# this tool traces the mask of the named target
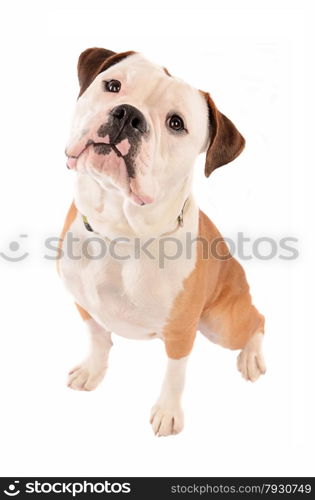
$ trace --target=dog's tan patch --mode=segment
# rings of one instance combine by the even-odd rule
[[[88,320],[92,318],[88,312],[82,307],[79,304],[75,303],[76,306],[81,316],[84,321]]]
[[[217,229],[204,213],[200,210],[199,223],[199,239],[197,243],[197,256],[196,267],[184,283],[184,287],[174,302],[169,320],[164,330],[165,343],[167,353],[170,358],[177,359],[187,356],[191,351],[198,327],[202,322],[202,333],[212,332],[216,333],[216,342],[225,347],[232,349],[239,349],[244,348],[251,336],[258,331],[263,333],[264,325],[264,318],[252,304],[248,286],[244,272],[241,266],[230,254],[227,246]]]

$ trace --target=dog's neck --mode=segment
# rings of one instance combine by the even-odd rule
[[[185,231],[192,229],[186,226],[190,217],[185,217],[185,213],[191,210],[193,205],[191,191],[192,176],[190,176],[183,180],[181,185],[168,190],[164,197],[151,205],[137,206],[126,199],[115,189],[104,189],[98,182],[87,175],[78,174],[76,183],[75,196],[75,203],[79,212],[87,217],[88,222],[95,232],[111,239],[123,237],[158,237],[177,229],[179,217],[185,204],[184,217]]]

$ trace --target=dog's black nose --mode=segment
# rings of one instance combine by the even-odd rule
[[[147,131],[147,123],[143,114],[138,109],[131,105],[127,104],[123,104],[116,107],[110,112],[113,117],[115,122],[120,124],[119,125],[121,131],[123,128],[128,129],[127,132],[139,132],[143,134]]]

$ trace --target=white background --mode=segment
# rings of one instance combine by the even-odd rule
[[[1,437],[1,475],[188,476],[314,475],[314,327],[313,314],[314,287],[306,281],[313,274],[312,242],[312,213],[306,204],[313,195],[314,161],[311,152],[315,124],[307,90],[313,89],[309,70],[314,61],[310,35],[314,14],[305,1],[228,1],[160,2],[152,7],[149,2],[62,1],[1,3],[1,80],[0,104],[1,114],[0,251],[14,257],[19,253],[9,250],[10,241],[19,241],[21,253],[31,253],[23,262],[11,263],[0,257],[1,344],[0,357]],[[90,46],[102,46],[116,51],[137,50],[198,88],[210,91],[219,108],[233,120],[247,140],[246,151],[233,163],[217,171],[207,180],[203,177],[203,157],[196,162],[195,194],[202,207],[225,236],[234,238],[239,230],[254,240],[259,236],[299,238],[299,258],[295,260],[243,261],[256,305],[266,316],[265,352],[268,368],[266,376],[254,384],[244,382],[236,368],[236,353],[221,348],[198,336],[190,361],[184,400],[186,423],[183,434],[167,439],[154,437],[148,422],[150,409],[159,392],[166,358],[160,341],[136,342],[115,337],[109,372],[101,387],[92,393],[70,391],[65,385],[67,371],[85,355],[86,339],[83,324],[56,273],[54,262],[43,259],[45,237],[59,234],[72,195],[73,173],[65,169],[64,149],[77,93],[76,64],[80,52]]]

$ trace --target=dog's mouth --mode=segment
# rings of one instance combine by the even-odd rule
[[[77,155],[72,155],[68,154],[66,149],[65,153],[67,157],[67,162],[66,164],[68,169],[75,169],[77,165],[78,160],[83,153],[91,146],[93,146],[96,153],[99,154],[108,154],[112,150],[114,150],[118,157],[123,157],[122,153],[118,149],[115,144],[108,143],[104,142],[96,142],[92,140],[88,140],[85,145]]]
[[[129,143],[124,141],[115,144],[107,142],[96,142],[90,139],[89,139],[85,145],[77,155],[69,155],[66,149],[65,153],[67,157],[66,167],[71,170],[76,170],[78,160],[81,156],[88,148],[93,147],[95,153],[101,155],[107,155],[113,151],[118,157],[123,159],[128,173],[129,181],[129,190],[128,195],[134,203],[141,206],[150,204],[154,201],[151,197],[138,193],[133,181],[135,176],[134,168],[130,166],[129,162],[127,160],[127,156],[129,149]]]
[[[107,143],[97,142],[93,142],[92,140],[91,145],[93,145],[94,149],[97,154],[106,154],[110,152],[110,150],[112,150],[116,153],[118,157],[124,157],[124,156],[119,150],[116,145],[116,144]]]

